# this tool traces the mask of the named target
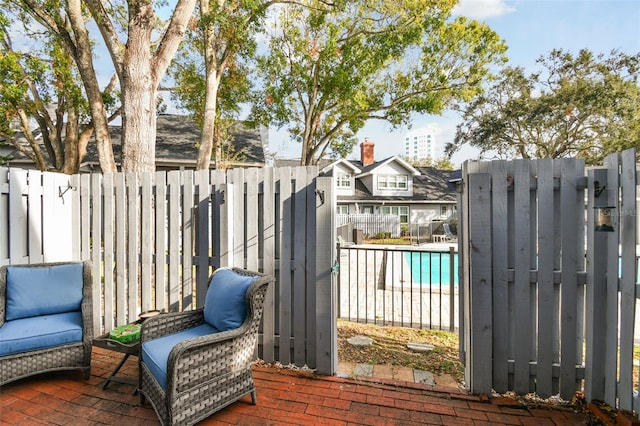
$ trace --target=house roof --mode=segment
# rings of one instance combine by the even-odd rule
[[[393,162],[397,162],[415,176],[419,174],[420,172],[410,164],[401,158],[397,156],[392,156],[380,161],[378,161],[364,167],[360,167],[361,173],[355,177],[359,178],[364,177],[368,175],[373,174],[376,169],[384,166]],[[351,163],[353,163],[362,165],[361,161],[355,161]]]
[[[355,193],[351,196],[337,195],[338,201],[361,201],[393,203],[412,202],[410,203],[422,202],[455,203],[457,198],[455,180],[460,177],[461,170],[452,171],[436,169],[432,167],[419,167],[414,169],[420,174],[413,176],[413,196],[393,196],[385,197],[373,195],[360,180],[356,179],[355,184]]]
[[[195,167],[198,153],[197,146],[200,141],[201,131],[192,118],[182,115],[162,114],[157,116],[156,127],[156,167],[164,168],[185,167]],[[263,126],[256,128],[251,127],[248,122],[238,121],[233,125],[231,133],[232,142],[235,149],[244,158],[232,163],[237,166],[252,166],[261,167],[265,165],[265,147],[268,143],[268,130]],[[122,126],[108,126],[112,139],[114,155],[117,160],[121,157]],[[98,163],[97,149],[95,143],[90,143],[84,163]]]
[[[156,126],[156,169],[169,169],[182,167],[195,168],[198,153],[196,147],[200,140],[201,131],[193,119],[187,116],[180,115],[162,114],[157,117]],[[265,148],[268,144],[268,132],[266,127],[262,126],[255,128],[244,121],[239,121],[234,124],[231,135],[236,152],[241,152],[243,158],[231,164],[232,166],[247,167],[261,167],[265,165]],[[81,168],[99,167],[96,140],[92,139],[87,148],[87,154],[84,159]],[[121,157],[121,146],[122,126],[108,126],[112,139],[114,155],[118,164]],[[15,159],[11,162],[18,164],[24,164],[31,163],[30,159],[11,147],[0,153]]]
[[[301,165],[301,159],[277,159],[277,157],[274,161],[274,167],[296,167]],[[317,164],[320,169],[324,170],[328,166],[334,163],[335,160],[325,159],[321,159]]]

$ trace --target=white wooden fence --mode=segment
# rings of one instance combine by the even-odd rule
[[[604,167],[585,170],[583,162],[574,159],[556,160],[469,162],[463,166],[463,185],[459,200],[461,220],[459,224],[461,267],[464,326],[461,330],[461,349],[465,359],[467,384],[473,393],[505,392],[511,390],[519,394],[534,392],[543,398],[558,394],[569,400],[577,390],[583,390],[588,401],[598,399],[625,410],[639,410],[638,384],[633,382],[633,364],[634,327],[637,322],[638,274],[637,251],[638,241],[637,186],[640,182],[634,150],[607,157]],[[612,220],[613,232],[596,231],[596,214],[606,210]]]
[[[258,355],[265,360],[316,368],[321,374],[333,374],[337,366],[336,314],[332,300],[335,282],[331,267],[335,258],[334,195],[331,178],[317,178],[317,167],[237,169],[227,171],[174,171],[143,175],[139,181],[134,174],[87,174],[71,176],[27,170],[0,168],[0,265],[73,260],[93,260],[94,335],[136,320],[139,313],[153,308],[174,311],[203,306],[209,273],[218,266],[236,266],[265,272],[276,276],[276,284],[267,295]]]
[[[399,216],[392,214],[336,214],[336,226],[341,226],[352,222],[354,229],[361,230],[365,238],[396,238],[401,236],[401,225]]]

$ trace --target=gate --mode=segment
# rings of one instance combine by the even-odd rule
[[[584,162],[575,159],[469,162],[464,165],[459,201],[459,227],[462,283],[460,291],[464,324],[461,329],[461,349],[465,363],[465,380],[473,393],[514,391],[519,394],[534,392],[543,398],[557,394],[569,401],[577,390],[583,390],[588,401],[599,399],[621,409],[638,410],[638,383],[633,381],[633,359],[634,329],[637,323],[638,237],[636,151],[630,150],[606,158],[604,167],[585,170]]]

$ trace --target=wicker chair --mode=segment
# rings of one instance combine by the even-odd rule
[[[85,379],[89,378],[90,370],[93,330],[92,319],[91,262],[62,262],[56,263],[4,266],[0,267],[0,386],[19,379],[45,372],[77,369],[83,371]]]
[[[271,276],[236,268],[222,268],[215,271],[210,279],[204,308],[177,313],[160,314],[145,321],[141,329],[141,347],[139,359],[139,388],[141,405],[148,399],[163,425],[187,425],[194,424],[246,395],[251,394],[252,404],[256,404],[256,392],[250,365],[255,355],[258,329],[262,314],[265,294],[269,283],[275,282]]]

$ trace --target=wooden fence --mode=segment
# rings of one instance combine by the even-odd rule
[[[354,228],[362,231],[363,237],[368,239],[373,238],[379,239],[386,238],[397,238],[401,236],[401,225],[399,216],[392,214],[336,214],[336,224],[338,227],[352,222]]]
[[[209,274],[219,266],[237,266],[274,275],[277,283],[268,292],[260,337],[259,354],[263,360],[316,368],[321,374],[333,374],[337,367],[336,314],[332,300],[335,282],[331,267],[335,258],[334,195],[331,178],[317,178],[317,167],[237,169],[227,171],[175,171],[144,174],[139,181],[135,174],[85,174],[71,176],[27,170],[0,168],[0,265],[72,260],[93,260],[94,334],[99,334],[137,319],[139,313],[152,309],[183,310],[203,306]]]
[[[596,399],[626,410],[639,410],[637,374],[633,375],[634,328],[637,323],[636,311],[638,268],[637,255],[638,239],[637,186],[639,182],[635,150],[607,157],[604,167],[585,170],[584,163],[576,159],[469,162],[463,166],[463,180],[459,201],[461,219],[459,225],[462,284],[461,289],[463,327],[461,331],[461,348],[466,367],[466,382],[472,393],[504,392],[511,390],[519,394],[534,392],[543,398],[558,394],[565,399],[571,399],[576,390],[583,390],[588,401]],[[610,219],[612,228],[602,233],[598,218]]]

